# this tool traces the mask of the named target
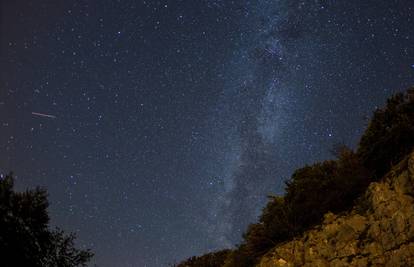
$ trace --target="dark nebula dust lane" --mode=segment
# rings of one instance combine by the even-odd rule
[[[354,147],[372,111],[383,104],[387,96],[414,85],[414,2],[405,0],[351,1],[289,1],[285,0],[229,1],[66,1],[62,2],[17,0],[1,3],[0,44],[0,150],[0,173],[15,171],[18,188],[45,186],[50,194],[52,222],[76,233],[80,246],[91,248],[95,253],[94,262],[99,266],[166,266],[190,256],[236,245],[247,225],[255,221],[269,194],[282,194],[284,182],[297,167],[331,157],[329,152],[334,144],[341,143]]]

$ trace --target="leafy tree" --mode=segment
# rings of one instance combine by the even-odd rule
[[[286,195],[286,201],[290,207],[290,216],[289,221],[295,226],[293,231],[297,234],[301,233],[308,228],[313,225],[321,222],[324,214],[328,212],[340,212],[351,208],[356,198],[364,191],[370,182],[368,172],[360,162],[358,156],[351,150],[343,146],[338,152],[336,160],[331,160],[305,167],[296,171],[289,182],[287,182]]]
[[[348,209],[353,205],[354,201],[365,189],[368,184],[367,171],[361,164],[356,154],[348,148],[342,146],[336,148],[337,159],[314,164],[297,170],[287,184],[286,197],[272,196],[267,205],[263,210],[258,223],[250,225],[243,237],[244,241],[229,257],[226,267],[241,266],[241,261],[249,266],[256,264],[258,259],[279,243],[290,239],[321,221],[327,211],[338,212]]]
[[[218,267],[223,265],[227,257],[230,252],[230,250],[221,250],[219,251],[213,252],[197,257],[195,256],[188,259],[178,264],[176,267]]]
[[[370,172],[362,163],[356,153],[350,149],[342,145],[337,151],[337,161],[336,159],[337,167],[335,177],[336,185],[335,183],[336,190],[335,194],[331,194],[330,197],[331,204],[329,210],[333,212],[340,212],[351,208],[355,203],[356,199],[364,193],[369,184],[372,180]]]
[[[267,236],[267,240],[266,242],[268,246],[272,247],[279,242],[287,239],[294,236],[295,224],[290,221],[291,214],[291,210],[290,205],[286,202],[284,197],[278,196],[269,196],[270,201],[268,203],[265,208],[264,208],[259,220],[263,225],[264,230]]]
[[[48,204],[46,191],[39,188],[22,192],[15,192],[13,189],[14,181],[11,173],[0,180],[0,253],[2,266],[57,266],[62,267],[85,266],[93,254],[88,250],[80,250],[74,247],[74,240],[75,236],[73,234],[67,235],[61,230],[50,231],[48,226],[49,218],[47,211]]]
[[[245,243],[243,243],[230,253],[222,266],[225,267],[250,267],[255,265],[256,261],[256,260],[251,253],[247,247]]]
[[[332,190],[334,186],[334,175],[336,167],[336,163],[333,161],[324,161],[326,162],[316,164],[302,168],[294,172],[292,176],[291,181],[287,182],[286,195],[286,200],[292,207],[289,219],[294,226],[294,232],[297,233],[302,231],[310,225],[317,222],[323,215],[324,211],[328,211],[329,199],[326,197],[333,193]]]
[[[381,178],[393,165],[397,163],[414,148],[414,105],[413,88],[406,94],[397,94],[388,99],[385,108],[376,110],[371,121],[368,126],[361,139],[359,145],[357,152],[362,162],[368,169],[372,171],[376,178]]]
[[[289,238],[294,236],[294,227],[289,220],[291,211],[285,201],[284,197],[276,196],[269,196],[270,200],[264,209],[258,223],[250,224],[246,232],[243,236],[244,242],[242,246],[233,254],[242,254],[244,258],[248,259],[249,262],[254,262],[263,255],[271,248],[275,246],[276,244]]]

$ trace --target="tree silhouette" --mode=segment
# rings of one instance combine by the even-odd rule
[[[360,141],[357,153],[365,166],[371,170],[377,178],[381,178],[392,166],[404,158],[414,147],[414,96],[413,89],[409,89],[406,94],[396,94],[387,100],[387,104],[385,108],[376,110],[373,117]]]
[[[89,250],[80,250],[74,247],[75,234],[66,235],[61,229],[50,230],[48,225],[49,221],[49,216],[47,211],[48,205],[47,194],[46,190],[39,188],[22,192],[15,192],[13,188],[14,184],[13,174],[10,174],[0,178],[0,258],[1,266],[9,267],[14,266],[57,266],[62,267],[85,266],[93,255]]]

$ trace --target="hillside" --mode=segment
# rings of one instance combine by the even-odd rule
[[[277,246],[260,259],[259,267],[324,266],[414,266],[414,152],[388,173],[382,181],[371,183],[365,194],[362,207],[358,206],[345,214],[339,216],[331,213],[325,214],[323,223],[306,232],[299,238]]]
[[[235,249],[212,252],[203,256],[193,257],[179,264],[178,267],[215,267],[286,266],[350,266],[363,266],[372,264],[376,266],[387,263],[391,266],[414,266],[409,256],[414,254],[414,246],[410,243],[414,236],[413,198],[414,192],[413,184],[414,114],[414,89],[410,89],[404,94],[400,93],[389,98],[385,107],[376,110],[355,151],[343,145],[339,145],[333,148],[334,159],[319,162],[297,169],[286,183],[284,196],[270,196],[269,201],[256,222],[248,226],[243,236],[243,241]],[[404,258],[407,262],[392,262],[399,258]]]

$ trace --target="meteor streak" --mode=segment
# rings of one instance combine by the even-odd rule
[[[32,115],[43,117],[45,117],[55,119],[56,117],[57,116],[46,114],[36,112],[32,112]]]

